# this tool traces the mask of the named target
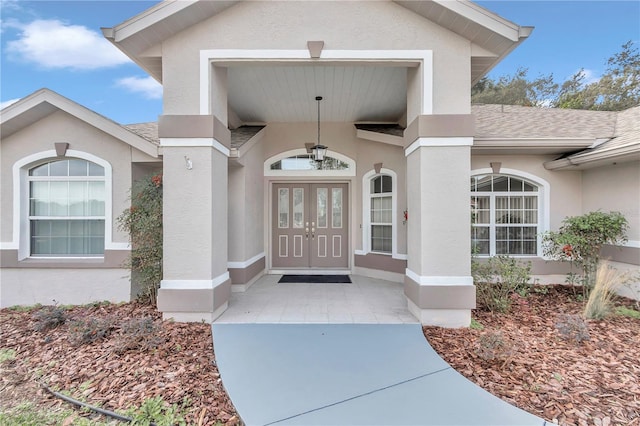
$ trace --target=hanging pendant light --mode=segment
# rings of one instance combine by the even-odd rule
[[[327,146],[322,145],[320,142],[320,101],[324,98],[321,96],[316,96],[315,100],[317,101],[318,116],[317,129],[317,143],[311,149],[314,161],[321,162],[324,160],[327,150]]]

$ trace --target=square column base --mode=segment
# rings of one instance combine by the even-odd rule
[[[408,309],[419,321],[422,325],[437,326],[448,328],[454,328],[469,327],[471,320],[471,309],[421,309],[407,297]]]
[[[213,312],[162,312],[162,316],[163,320],[172,320],[176,322],[200,322],[211,323],[224,313],[228,307],[228,302],[226,302]]]
[[[172,319],[179,322],[211,322],[221,315],[227,308],[231,292],[231,281],[227,272],[214,280],[163,280],[158,291],[157,304],[157,309],[163,313],[163,319]]]

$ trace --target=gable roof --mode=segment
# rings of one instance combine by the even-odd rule
[[[93,111],[51,90],[43,88],[23,98],[2,110],[0,118],[0,133],[3,137],[7,137],[57,111],[63,111],[153,157],[158,158],[158,147],[148,139]]]
[[[468,0],[415,0],[405,1],[397,0],[393,2],[467,39],[472,42],[471,75],[472,85],[480,79],[532,33],[533,27],[519,26]],[[145,11],[116,26],[102,29],[104,36],[158,81],[162,83],[162,52],[157,47],[162,41],[239,3],[239,1],[205,1],[164,0]]]

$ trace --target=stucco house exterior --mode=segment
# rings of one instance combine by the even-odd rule
[[[128,271],[121,267],[128,250],[127,236],[118,231],[113,219],[126,207],[130,184],[146,172],[162,168],[164,191],[164,276],[158,296],[158,309],[179,321],[214,320],[227,308],[231,291],[244,291],[265,273],[350,273],[402,282],[410,311],[424,324],[468,326],[476,295],[470,271],[472,245],[481,256],[507,254],[533,261],[533,273],[543,281],[562,281],[567,265],[543,260],[540,233],[557,228],[565,217],[599,209],[622,211],[631,224],[626,247],[606,247],[606,255],[626,269],[640,266],[640,107],[617,113],[470,104],[471,86],[530,35],[532,28],[518,26],[469,1],[338,1],[332,2],[163,1],[120,25],[102,30],[105,36],[164,86],[163,113],[156,122],[123,127],[44,88],[2,111],[0,152],[1,252],[1,306],[63,299],[128,299]],[[324,162],[312,161],[314,144],[328,147]],[[54,247],[58,231],[68,239],[60,249]],[[70,247],[76,231],[83,242],[76,251]],[[470,204],[476,211],[477,223],[470,225]],[[86,207],[74,216],[71,210],[79,203]],[[63,181],[68,189],[53,189]]]

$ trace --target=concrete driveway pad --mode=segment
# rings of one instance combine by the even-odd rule
[[[240,416],[247,425],[513,425],[545,425],[543,420],[506,403],[468,381],[441,359],[424,338],[419,324],[241,324],[213,323],[214,346],[218,367],[225,387]]]

